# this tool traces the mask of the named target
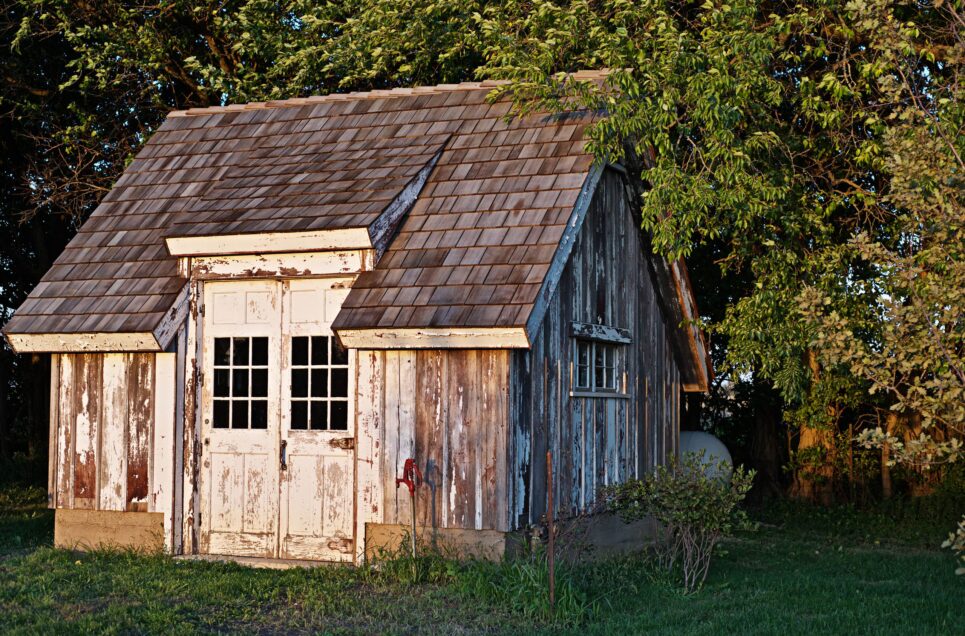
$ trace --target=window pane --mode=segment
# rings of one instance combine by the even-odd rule
[[[328,345],[329,338],[325,336],[315,336],[311,338],[311,363],[314,365],[328,365]]]
[[[344,368],[333,368],[331,371],[331,397],[348,397],[348,370]]]
[[[311,401],[311,430],[328,430],[327,405],[327,401]]]
[[[311,395],[314,397],[328,397],[328,370],[324,368],[320,369],[311,369]]]
[[[214,374],[214,383],[213,392],[215,397],[228,397],[230,394],[230,371],[227,369],[215,369]]]
[[[590,347],[589,343],[577,341],[577,362],[579,365],[588,366],[590,363]]]
[[[268,337],[257,337],[252,339],[251,364],[254,366],[268,366]]]
[[[248,428],[248,400],[237,400],[232,402],[232,417],[231,428],[236,429],[241,429]]]
[[[233,397],[247,397],[249,389],[249,371],[246,369],[232,369],[232,393]]]
[[[348,365],[348,353],[346,349],[342,348],[334,338],[331,339],[332,349],[332,365]]]
[[[585,366],[577,366],[577,388],[589,388],[589,367]]]
[[[251,429],[267,429],[267,400],[255,400],[251,402]]]
[[[251,371],[251,395],[254,397],[267,397],[268,393],[268,369],[255,369]]]
[[[331,401],[331,430],[347,430],[347,401]]]
[[[230,338],[215,338],[214,355],[214,365],[219,366],[227,366],[230,362]]]
[[[303,430],[307,429],[308,419],[307,402],[303,401],[293,401],[291,404],[291,415],[290,428],[296,430]]]
[[[233,344],[232,361],[234,366],[248,366],[249,362],[249,338],[233,338]]]
[[[308,369],[291,369],[291,397],[308,397]]]
[[[226,400],[214,400],[213,419],[213,428],[229,428],[229,415],[230,401]]]
[[[292,364],[304,366],[308,364],[308,337],[292,337]]]

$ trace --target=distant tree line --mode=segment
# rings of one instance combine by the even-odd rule
[[[0,259],[0,308],[9,315],[170,109],[367,89],[493,78],[514,80],[506,90],[521,111],[591,107],[610,116],[592,129],[592,151],[627,166],[641,207],[641,222],[661,254],[688,259],[718,376],[711,396],[687,402],[687,425],[716,431],[758,475],[759,494],[784,492],[817,502],[929,492],[958,457],[965,418],[965,288],[962,190],[965,149],[962,67],[964,56],[962,2],[865,0],[811,2],[576,0],[433,1],[177,0],[155,3],[73,0],[7,0],[0,30],[0,154],[0,218],[6,238]],[[0,454],[42,453],[46,438],[46,367],[42,358],[16,358],[4,349],[0,366]],[[603,87],[570,82],[561,72],[604,67],[617,69]]]

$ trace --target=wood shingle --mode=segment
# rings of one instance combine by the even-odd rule
[[[559,117],[536,115],[510,119],[510,102],[487,99],[494,82],[467,84],[319,97],[174,112],[157,130],[4,329],[7,334],[143,333],[155,331],[185,285],[165,240],[174,237],[206,237],[370,228],[418,175],[429,169],[427,180],[374,270],[361,274],[334,325],[335,329],[447,327],[524,327],[594,159],[584,149],[586,129],[594,117],[586,112]]]

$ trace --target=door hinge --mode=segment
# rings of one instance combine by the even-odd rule
[[[199,384],[200,386],[204,386],[204,380],[205,374],[203,371],[199,373]]]

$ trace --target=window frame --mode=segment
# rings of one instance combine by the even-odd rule
[[[249,335],[238,336],[215,336],[211,342],[212,351],[211,378],[211,424],[214,429],[230,431],[267,431],[271,388],[270,356],[268,351],[271,345],[271,338],[267,336]],[[245,426],[236,426],[235,417],[239,404],[244,404]],[[237,360],[236,345],[242,341],[246,341],[246,361]],[[227,362],[218,361],[219,341],[227,341]],[[255,340],[265,345],[264,362],[256,361]],[[256,392],[254,377],[256,373],[264,375],[264,390]],[[220,425],[219,404],[227,404],[227,410],[224,427]],[[245,377],[244,394],[236,395],[237,377]],[[226,393],[220,394],[219,374],[226,374]],[[261,411],[258,419],[262,421],[260,426],[254,426],[256,405]]]
[[[627,398],[625,377],[626,345],[631,344],[632,340],[627,330],[605,325],[575,322],[571,324],[572,348],[572,385],[570,395],[574,397],[594,397]],[[598,378],[603,373],[602,383]]]
[[[287,434],[296,433],[329,433],[346,434],[351,428],[350,413],[352,388],[351,375],[351,352],[347,349],[341,349],[335,334],[325,333],[303,334],[288,334],[289,360],[286,371],[288,376],[287,391],[288,416],[287,421]],[[324,404],[325,416],[325,428],[313,426],[314,414],[313,404]],[[305,428],[295,427],[295,403],[305,404]],[[305,363],[295,361],[295,341],[302,338],[306,340]],[[335,371],[344,372],[344,395],[334,395],[334,383],[333,379]],[[313,388],[315,373],[324,371],[325,387],[324,394],[315,394]],[[305,395],[295,395],[295,376],[299,371],[305,374]],[[316,360],[314,354],[316,340],[326,340],[326,350],[323,361]],[[336,404],[341,405],[341,413],[344,419],[340,428],[333,427]],[[340,348],[344,353],[344,361],[336,362],[335,355],[336,348]]]

